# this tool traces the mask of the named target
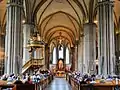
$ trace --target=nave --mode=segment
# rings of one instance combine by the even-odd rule
[[[65,79],[66,78],[53,78],[55,79],[51,82],[52,83],[48,85],[45,89],[46,90],[72,90],[71,86],[70,85]]]
[[[1,80],[0,85],[0,90],[5,88],[12,88],[12,90],[59,90],[57,89],[65,90],[70,90],[72,86],[72,90],[115,90],[120,87],[120,9],[120,0],[0,0],[0,76]],[[22,82],[22,85],[16,85],[15,81]],[[67,78],[53,78],[54,77],[65,77]],[[26,83],[29,84],[29,86],[26,86]],[[24,89],[28,87],[31,89]],[[91,89],[91,82],[92,84],[92,89]]]

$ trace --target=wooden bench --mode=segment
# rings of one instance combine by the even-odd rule
[[[13,83],[12,85],[6,85],[8,84],[4,85],[0,85],[0,90],[9,88],[13,88],[14,87]]]
[[[36,84],[16,84],[13,88],[12,90],[36,90],[35,85]]]
[[[0,90],[10,88],[13,90],[39,90],[43,89],[53,80],[53,76],[51,75],[49,76],[45,79],[41,80],[39,83],[33,84],[12,84],[8,85],[7,82],[7,81],[0,80]]]
[[[79,90],[89,90],[87,89],[92,90],[120,90],[120,85],[111,84],[113,85],[109,84],[111,85],[103,84],[85,84],[81,85]]]
[[[114,80],[111,82],[100,83],[90,84],[91,83],[85,84],[81,84],[77,82],[78,81],[74,79],[76,78],[70,77],[70,82],[69,82],[71,85],[73,90],[120,90],[120,81],[118,85],[116,85]]]

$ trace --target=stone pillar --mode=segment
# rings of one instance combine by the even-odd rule
[[[49,63],[50,65],[49,59],[50,55],[49,57],[50,49],[48,45],[47,43],[45,46],[45,66],[48,70],[49,68]]]
[[[63,55],[64,61],[64,65],[66,65],[66,46],[64,44],[63,49]]]
[[[2,61],[3,57],[3,53],[4,53],[2,44],[3,42],[2,38],[3,40],[2,35],[0,32],[0,63]]]
[[[27,47],[28,40],[31,38],[31,31],[35,30],[34,29],[34,25],[32,24],[25,23],[24,25],[23,23],[23,66],[29,59],[30,61],[29,50]]]
[[[74,52],[75,57],[74,55],[75,61],[74,59],[75,63],[75,71],[78,71],[78,41],[76,41],[75,50],[75,54]]]
[[[59,47],[58,49],[59,45],[57,45],[56,52],[56,59],[57,57],[56,61],[58,64],[59,54]]]
[[[78,71],[82,72],[83,74],[83,67],[84,69],[83,64],[83,39],[81,39],[80,43],[78,45],[78,64],[77,62],[78,66]]]
[[[83,61],[84,59],[83,64],[83,72],[86,73],[94,74],[95,72],[95,67],[96,53],[96,24],[92,23],[87,23],[85,24],[84,25],[84,48],[83,46],[84,50],[84,56]]]
[[[75,71],[75,47],[71,47],[71,58],[72,62],[71,69],[73,71]]]
[[[7,4],[7,15],[6,22],[7,20],[6,29],[6,34],[5,49],[5,70],[4,70],[5,72],[3,73],[12,74],[10,73],[20,74],[22,69],[22,30],[21,23],[22,7],[23,9],[22,4],[22,0],[9,0],[9,2]]]
[[[99,74],[103,74],[105,75],[110,74],[114,74],[115,72],[115,49],[114,34],[114,27],[113,12],[113,2],[111,1],[106,0],[102,1],[99,1],[98,4],[98,13],[99,25],[98,23],[99,27],[99,32],[98,41],[99,57],[98,55],[99,63]]]

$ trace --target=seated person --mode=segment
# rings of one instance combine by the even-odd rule
[[[7,80],[7,84],[13,84],[13,79],[10,75]]]
[[[28,79],[25,83],[26,84],[32,84],[32,82],[29,76]]]
[[[14,83],[15,84],[23,84],[22,80],[21,82],[19,75],[17,79]]]

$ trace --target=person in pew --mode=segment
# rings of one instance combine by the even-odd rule
[[[37,80],[37,82],[40,82],[41,78],[39,74],[37,74],[37,78],[36,76]]]
[[[21,82],[19,75],[17,79],[14,83],[15,84],[23,84],[22,80]]]
[[[33,74],[32,78],[31,76],[33,84],[35,84],[37,81],[37,75],[35,74]]]
[[[7,84],[13,84],[13,79],[10,75],[7,80]]]
[[[9,75],[5,74],[1,77],[1,81],[2,80],[6,81],[8,77],[8,76]]]
[[[83,80],[79,83],[82,84],[86,84],[88,83],[84,80],[86,79],[81,79]]]
[[[24,84],[27,80],[26,76],[24,74],[22,77],[22,81]]]
[[[7,83],[8,85],[13,84],[13,79],[11,75],[7,78]],[[12,88],[7,88],[5,89],[1,89],[4,90],[12,90]]]
[[[29,76],[27,81],[25,81],[25,84],[32,84],[32,82],[30,78]]]

